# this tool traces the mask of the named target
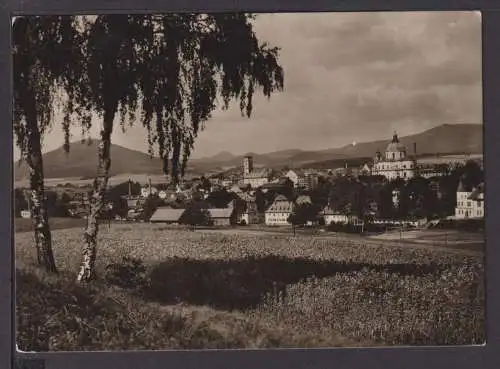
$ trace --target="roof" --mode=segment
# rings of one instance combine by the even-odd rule
[[[174,222],[179,221],[180,218],[185,211],[185,209],[160,208],[158,208],[153,214],[150,219],[150,221],[155,222],[165,222],[170,221]]]
[[[473,200],[482,200],[482,196],[480,196],[484,194],[484,183],[482,183],[476,187],[472,192],[468,199]]]
[[[222,209],[216,208],[210,208],[212,209],[207,209],[210,214],[210,217],[213,218],[230,218],[232,215],[234,211],[233,208],[220,208]]]
[[[255,196],[250,195],[249,193],[245,192],[246,193],[242,193],[238,194],[239,198],[247,202],[252,202],[256,200]]]
[[[397,133],[395,132],[392,140],[388,145],[386,151],[389,152],[405,152],[406,150],[406,146],[401,143],[400,142]]]
[[[321,214],[326,215],[345,215],[340,212],[333,209],[327,206],[321,211]]]
[[[468,186],[464,183],[463,178],[460,178],[457,189],[457,192],[464,192],[468,193],[469,192],[473,192],[475,188],[470,185],[468,185]],[[478,187],[483,185],[481,184]]]
[[[465,187],[462,181],[463,180],[459,180],[458,186],[457,188],[457,192],[466,192],[465,189]]]
[[[310,196],[306,195],[301,195],[297,198],[296,202],[297,204],[308,203],[312,203]]]
[[[232,192],[236,193],[240,193],[242,192],[241,188],[237,185],[233,185],[229,191]]]
[[[244,175],[244,178],[252,179],[263,178],[267,178],[270,176],[270,172],[266,167],[265,169],[261,169],[253,170],[253,171],[249,173]]]
[[[280,201],[290,201],[283,195],[278,195],[274,200],[275,202]]]
[[[294,204],[285,197],[281,195],[278,195],[275,200],[271,205],[266,211],[266,212],[277,213],[291,213],[293,212]]]
[[[293,173],[299,177],[303,177],[310,173],[307,171],[303,169],[292,169],[288,171],[287,171],[285,175],[287,178],[289,174]]]

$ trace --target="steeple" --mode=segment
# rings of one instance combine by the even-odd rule
[[[393,143],[399,143],[399,139],[396,131],[394,131],[392,142]]]

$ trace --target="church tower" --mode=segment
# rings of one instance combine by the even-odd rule
[[[253,157],[251,156],[245,156],[243,160],[243,176],[245,177],[250,174],[253,170]]]

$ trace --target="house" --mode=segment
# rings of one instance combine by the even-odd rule
[[[261,187],[262,190],[271,190],[275,191],[280,190],[287,188],[291,188],[293,187],[293,183],[290,179],[286,177],[282,177],[274,180],[266,184]]]
[[[211,177],[210,179],[209,177],[209,181],[212,186],[218,186],[222,185],[222,180],[219,178],[215,177]]]
[[[368,164],[366,163],[361,167],[360,171],[360,175],[370,175],[370,168]]]
[[[444,164],[439,164],[417,163],[417,167],[416,169],[418,176],[425,178],[440,177],[447,175],[449,171],[449,169],[448,165]]]
[[[234,192],[232,193],[238,194],[243,192],[240,187],[236,184],[232,186],[229,190],[229,192]]]
[[[294,187],[298,187],[299,183],[299,179],[300,175],[299,171],[295,170],[288,170],[284,175],[284,177],[288,178],[293,184]]]
[[[320,216],[322,216],[324,220],[325,225],[328,225],[337,223],[341,223],[345,224],[349,223],[350,219],[349,216],[338,211],[336,211],[331,208],[327,206],[320,212]]]
[[[228,226],[236,223],[236,213],[233,207],[224,208],[220,209],[212,208],[207,209],[210,215],[210,218],[214,226]]]
[[[179,224],[180,219],[182,215],[185,211],[185,209],[176,209],[164,207],[159,207],[153,214],[150,219],[150,222],[156,223]]]
[[[294,203],[282,195],[278,195],[274,201],[271,205],[265,212],[265,225],[289,225],[288,220],[289,216],[293,213],[294,207]]]
[[[477,219],[484,218],[484,182],[474,188],[467,188],[460,180],[457,190],[457,198],[455,212],[455,218],[460,219]]]
[[[221,181],[221,185],[225,188],[229,188],[235,184],[235,180],[233,179],[224,179]]]

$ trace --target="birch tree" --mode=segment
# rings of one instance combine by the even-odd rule
[[[42,140],[44,135],[53,124],[54,110],[62,89],[68,91],[67,97],[59,106],[63,111],[63,126],[69,127],[70,115],[75,114],[84,122],[89,121],[85,111],[76,109],[72,101],[74,72],[80,69],[76,65],[82,60],[80,52],[81,39],[77,31],[74,17],[50,16],[15,17],[12,30],[13,42],[13,85],[14,89],[13,110],[13,127],[16,143],[21,152],[21,159],[26,161],[29,171],[30,195],[30,205],[38,263],[51,272],[57,272],[52,249],[51,235],[45,203],[44,177],[42,151]],[[66,135],[64,148],[69,151],[69,135]]]
[[[250,118],[253,107],[253,96],[258,87],[269,99],[274,91],[283,89],[283,71],[278,61],[279,49],[260,42],[253,31],[252,16],[244,14],[173,14],[169,15],[100,15],[88,26],[86,50],[86,66],[78,86],[82,105],[91,107],[99,116],[101,124],[97,174],[94,181],[87,227],[84,233],[85,242],[81,266],[77,279],[81,281],[88,281],[94,278],[99,215],[103,207],[103,199],[107,187],[111,162],[111,141],[115,120],[119,120],[122,130],[139,119],[146,129],[149,152],[160,156],[163,161],[163,171],[176,181],[183,175],[198,132],[211,117],[212,112],[218,108],[228,109],[231,101],[238,100],[241,113]]]

